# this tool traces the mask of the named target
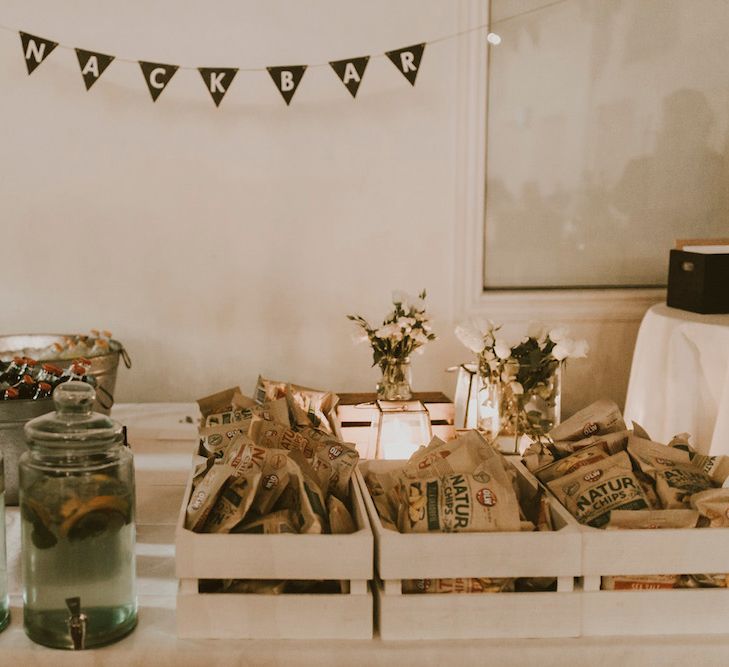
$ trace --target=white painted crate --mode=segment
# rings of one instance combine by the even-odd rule
[[[188,482],[176,528],[176,573],[180,581],[177,598],[177,630],[180,638],[354,639],[370,639],[373,631],[373,597],[368,585],[373,575],[373,537],[358,480],[359,472],[355,471],[350,486],[353,516],[358,531],[347,535],[304,535],[212,534],[196,533],[184,528],[185,508],[190,495],[192,477]],[[347,580],[350,593],[334,594],[287,594],[277,595],[251,594],[199,593],[198,579],[233,579],[272,579]]]
[[[671,574],[697,574],[729,572],[729,528],[605,530],[581,525],[583,549],[582,566],[584,578],[582,597],[582,634],[586,636],[611,635],[629,635],[726,634],[729,630],[729,589],[628,590],[608,591],[600,590],[601,577],[606,575]]]
[[[580,596],[574,592],[574,577],[579,576],[581,564],[581,534],[575,520],[557,503],[552,503],[552,515],[556,528],[553,533],[541,532],[436,533],[404,534],[385,528],[380,520],[364,480],[360,478],[375,538],[375,558],[379,580],[374,585],[380,634],[383,639],[448,639],[526,637],[578,637],[580,630]],[[402,594],[402,579],[480,577],[558,577],[558,591],[538,593],[455,594]],[[363,474],[368,470],[384,470],[402,465],[403,461],[369,461],[360,464]],[[520,483],[534,489],[539,483],[518,461],[509,459],[517,470]]]
[[[608,530],[579,525],[582,547],[581,581],[578,588],[582,611],[581,636],[659,635],[726,634],[729,630],[729,589],[624,590],[610,591],[600,590],[602,576],[653,574],[700,574],[729,572],[729,528],[653,529]],[[547,487],[542,485],[555,504],[565,509]]]

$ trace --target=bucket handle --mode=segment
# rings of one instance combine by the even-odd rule
[[[114,399],[112,394],[108,390],[102,386],[96,386],[97,397],[97,401],[104,409],[109,410],[113,407],[114,403]]]
[[[124,347],[122,346],[119,351],[121,358],[122,358],[127,369],[131,369],[132,365],[132,362],[130,357],[128,353]]]

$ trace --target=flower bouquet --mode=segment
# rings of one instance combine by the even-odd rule
[[[429,318],[425,311],[426,290],[423,290],[416,299],[400,291],[393,292],[392,299],[394,308],[385,318],[379,327],[373,327],[360,315],[348,315],[347,317],[359,325],[365,333],[358,340],[368,340],[373,350],[373,366],[379,366],[383,376],[377,386],[377,398],[384,400],[409,400],[412,396],[410,362],[410,355],[428,342],[436,339],[436,335],[432,333]]]
[[[517,444],[520,435],[524,434],[535,440],[541,439],[560,420],[561,370],[567,358],[579,358],[587,356],[588,348],[586,341],[571,339],[564,328],[549,329],[538,323],[530,324],[526,335],[517,344],[511,344],[499,333],[501,327],[489,321],[485,330],[474,324],[459,325],[456,329],[458,339],[476,354],[479,378],[478,389],[478,427],[493,437],[500,435],[516,436]]]

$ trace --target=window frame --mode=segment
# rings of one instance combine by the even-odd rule
[[[456,219],[454,264],[456,273],[454,301],[457,319],[464,319],[470,316],[485,315],[499,321],[593,321],[597,320],[634,321],[641,318],[650,306],[666,299],[666,289],[662,287],[540,288],[486,288],[483,283],[485,228],[485,203],[487,164],[488,92],[488,52],[491,47],[486,48],[485,30],[477,30],[466,34],[459,40],[458,57],[458,97],[460,104],[457,127]],[[489,23],[491,0],[467,0],[462,4],[459,18],[460,30]]]

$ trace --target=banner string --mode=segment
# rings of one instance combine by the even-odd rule
[[[443,35],[420,43],[430,45],[447,41],[458,38],[464,35],[491,28],[523,16],[567,2],[572,0],[554,0],[553,2],[512,15],[496,21],[475,26],[456,32]],[[242,72],[266,72],[268,67],[239,67],[238,70]],[[115,60],[134,64],[140,63],[138,59],[115,56]],[[0,23],[0,30],[17,33],[21,30]],[[330,62],[307,64],[308,68],[330,67]],[[58,41],[58,48],[72,51],[77,48]],[[182,70],[198,70],[197,66],[181,65],[177,67]],[[386,57],[386,52],[371,54],[370,58],[379,58]]]

